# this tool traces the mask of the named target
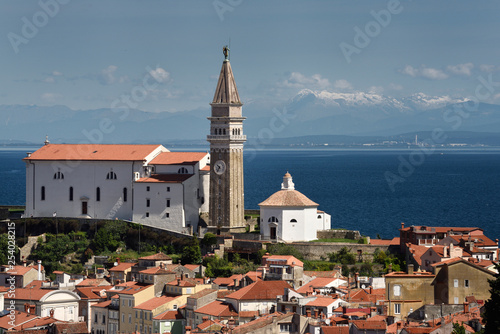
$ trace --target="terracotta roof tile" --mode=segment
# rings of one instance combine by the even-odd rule
[[[138,145],[94,144],[48,144],[43,146],[28,157],[24,158],[26,160],[65,160],[88,161],[142,161],[155,150],[159,148],[167,150],[160,145]]]
[[[353,320],[352,323],[355,326],[359,329],[366,330],[385,330],[387,326],[387,324],[382,320]]]
[[[107,300],[107,301],[102,302],[92,305],[92,307],[97,307],[104,308],[108,307],[111,303],[112,302],[111,300]]]
[[[169,256],[161,252],[148,256],[138,258],[140,259],[138,260],[151,260],[160,261],[164,261],[173,260]]]
[[[154,320],[175,320],[184,319],[184,318],[180,312],[179,310],[174,310],[176,311],[170,310],[153,317]]]
[[[334,281],[335,281],[336,278],[332,278],[318,277],[309,282],[298,289],[296,290],[297,292],[302,294],[303,293],[313,292],[315,287],[316,288],[323,288]]]
[[[149,310],[153,310],[159,307],[176,299],[178,297],[174,297],[162,296],[160,297],[155,297],[148,300],[134,307],[134,309]]]
[[[290,285],[284,281],[258,281],[226,296],[227,299],[246,300],[275,300],[277,296],[283,296],[285,288],[290,288]]]
[[[349,326],[322,326],[321,329],[322,333],[325,334],[349,334]]]
[[[194,165],[207,156],[209,154],[206,152],[162,152],[156,157],[151,161],[151,164],[158,165]]]
[[[14,325],[17,326],[28,321],[39,318],[38,316],[32,315],[28,313],[19,311],[15,311],[14,318],[13,316]],[[4,317],[0,317],[0,328],[7,329],[11,329],[9,328],[13,327],[11,323],[9,323],[13,320],[8,316],[2,316]]]
[[[207,295],[218,291],[219,290],[211,289],[204,289],[196,293],[189,296],[188,298],[195,299],[197,299],[203,297]]]
[[[217,317],[237,317],[238,315],[231,304],[216,300],[196,310],[195,313],[197,313],[209,315]]]
[[[171,274],[175,274],[175,272],[159,267],[154,267],[152,268],[146,269],[139,272],[139,273],[153,275]]]
[[[111,268],[107,271],[113,272],[124,271],[129,269],[137,264],[138,263],[122,262],[124,263],[119,263],[118,265]]]
[[[315,300],[311,301],[306,304],[307,306],[326,307],[334,303],[337,299],[332,298],[328,297],[317,297]]]
[[[303,267],[303,262],[291,255],[265,255],[264,257],[263,255],[263,260],[268,264],[281,264],[283,263],[287,265],[294,266],[298,266]]]
[[[316,207],[320,205],[312,201],[300,192],[296,190],[280,190],[272,195],[264,201],[258,204],[260,206],[268,206],[291,207]]]

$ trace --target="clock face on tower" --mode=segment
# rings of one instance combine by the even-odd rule
[[[215,162],[214,166],[214,170],[216,174],[220,175],[224,173],[226,169],[226,165],[224,161],[220,160],[219,160]]]

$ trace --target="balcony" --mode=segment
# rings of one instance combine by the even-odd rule
[[[293,274],[284,274],[272,273],[266,272],[266,279],[275,280],[293,280]]]
[[[207,135],[207,140],[210,141],[242,141],[242,142],[246,141],[246,135]]]

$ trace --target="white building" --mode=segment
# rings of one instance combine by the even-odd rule
[[[297,190],[295,190],[291,175],[288,172],[284,175],[281,190],[273,194],[267,199],[259,204],[261,221],[260,224],[260,230],[264,239],[269,239],[287,242],[298,241],[307,241],[317,239],[317,231],[331,229],[331,215],[317,209],[319,205],[308,198]]]
[[[46,141],[46,145],[25,157],[26,167],[26,206],[25,217],[63,217],[131,220],[145,225],[180,232],[190,232],[192,228],[197,229],[200,213],[208,212],[209,170],[209,154],[201,152],[171,152],[161,145],[115,145],[93,144],[51,144]]]

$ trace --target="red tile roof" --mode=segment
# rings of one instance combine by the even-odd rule
[[[12,319],[8,316],[6,316],[0,317],[0,328],[7,329],[9,329],[13,327],[11,323],[9,322],[14,321],[14,325],[17,326],[28,321],[39,318],[38,316],[32,315],[28,313],[19,311],[15,311],[14,317],[13,318],[15,319]]]
[[[280,190],[272,195],[264,201],[258,204],[260,206],[268,206],[291,207],[316,207],[320,205],[312,201],[300,192],[296,190]]]
[[[95,307],[106,308],[110,305],[112,301],[111,300],[107,300],[107,301],[102,302],[92,305],[92,307]]]
[[[86,279],[76,285],[79,287],[84,286],[106,286],[111,284],[105,280],[107,279],[101,278],[99,279]]]
[[[134,182],[149,183],[181,183],[192,177],[195,174],[153,174],[149,177],[140,178]]]
[[[308,293],[312,293],[314,290],[314,288],[323,288],[332,283],[336,278],[332,278],[318,277],[309,282],[298,289],[296,291],[299,293],[303,294]]]
[[[197,299],[205,296],[209,294],[214,293],[219,290],[211,289],[204,289],[196,293],[189,296],[188,298],[195,299]]]
[[[217,319],[213,320],[209,320],[211,319],[207,320],[198,325],[197,328],[198,329],[204,332],[208,332],[209,333],[214,332],[218,333],[221,328],[225,326],[218,320]]]
[[[163,296],[159,297],[156,297],[148,300],[134,307],[134,309],[148,310],[150,311],[155,309],[159,307],[176,299],[178,297],[174,297]]]
[[[216,300],[196,310],[195,313],[199,313],[208,315],[216,317],[237,317],[238,313],[236,312],[231,304]]]
[[[162,152],[156,157],[151,161],[151,164],[158,165],[194,165],[207,156],[209,154],[206,152]]]
[[[167,150],[160,145],[143,145],[89,144],[49,144],[43,146],[28,157],[23,160],[65,160],[88,161],[142,161],[157,148],[161,148]]]
[[[154,275],[171,274],[175,274],[175,272],[159,267],[155,267],[147,269],[146,269],[139,272],[139,273],[144,274]]]
[[[331,305],[338,299],[336,299],[329,297],[317,297],[315,300],[311,301],[306,304],[307,306],[326,307]]]
[[[202,265],[196,264],[184,264],[186,265],[182,265],[186,268],[192,271],[193,271],[199,268]]]
[[[112,286],[104,286],[102,287],[76,287],[75,292],[83,299],[97,299],[104,298],[100,296],[100,292],[104,290],[107,290],[112,288]]]
[[[164,261],[173,260],[169,256],[161,252],[148,256],[140,257],[139,260],[151,260],[160,261]]]
[[[13,276],[22,276],[29,272],[31,270],[38,270],[34,268],[35,267],[18,265],[12,267],[5,265],[2,267],[6,268],[7,270],[5,272]],[[11,269],[7,269],[8,268],[12,268]]]
[[[226,296],[227,299],[246,300],[275,300],[277,296],[283,296],[285,288],[290,288],[290,285],[284,281],[258,281]]]
[[[151,287],[153,287],[153,285],[147,285],[137,284],[130,287],[128,287],[120,291],[119,294],[123,294],[132,295],[145,290]]]
[[[322,334],[349,334],[349,326],[322,326],[321,328]]]
[[[291,266],[298,266],[303,267],[303,262],[291,255],[273,255],[267,256],[269,255],[264,255],[263,257],[263,261],[264,261],[268,264],[285,264]]]
[[[177,320],[184,319],[184,318],[178,309],[174,311],[170,310],[153,317],[154,320]]]
[[[333,271],[304,271],[304,275],[311,277],[315,277],[320,278],[318,277],[329,278],[334,278],[338,276],[339,276],[339,271],[335,270],[331,270]]]
[[[47,317],[31,319],[13,328],[13,330],[20,331],[25,331],[30,329],[30,328],[34,328],[44,326],[46,326],[50,324],[59,322],[60,321],[51,317],[47,316]],[[27,333],[31,333],[31,330],[30,331]]]
[[[249,318],[258,317],[259,315],[259,311],[240,311],[239,313],[239,317],[242,318]]]
[[[359,329],[366,330],[385,330],[387,326],[386,322],[382,320],[353,320],[352,323],[355,326]]]
[[[43,297],[49,293],[54,291],[54,290],[31,288],[30,289],[22,288],[16,288],[14,294],[8,294],[3,297],[7,300],[9,299],[20,300],[29,300],[38,301],[43,298]]]
[[[119,263],[118,265],[111,268],[107,271],[114,272],[121,272],[129,269],[137,264],[138,263],[122,262],[124,263]]]

